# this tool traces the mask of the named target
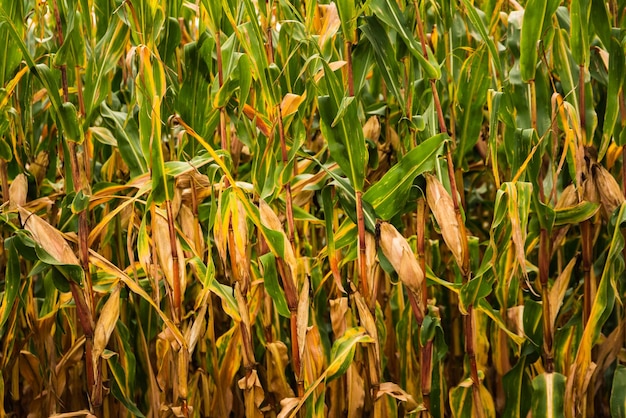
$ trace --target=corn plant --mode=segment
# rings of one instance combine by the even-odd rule
[[[455,1],[167,0],[0,0],[0,113],[1,248],[0,269],[0,416],[355,417],[431,416],[436,417],[626,417],[626,347],[624,297],[626,203],[625,1]]]

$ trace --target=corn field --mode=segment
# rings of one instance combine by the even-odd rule
[[[532,417],[626,417],[626,198],[626,0],[333,0],[0,0],[0,235],[0,416],[15,417]]]

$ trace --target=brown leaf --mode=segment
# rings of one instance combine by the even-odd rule
[[[562,191],[560,196],[555,206],[555,209],[563,209],[569,207],[575,206],[579,202],[578,198],[574,184],[570,184]]]
[[[463,269],[463,249],[462,236],[455,210],[452,198],[438,179],[434,175],[426,174],[425,176],[427,183],[427,202],[441,230],[444,241],[452,253],[459,267]]]
[[[109,340],[111,335],[115,328],[119,316],[120,308],[120,284],[118,283],[110,294],[109,298],[103,307],[94,331],[92,356],[94,365],[98,362]]]
[[[289,362],[289,358],[288,349],[284,342],[280,341],[275,341],[267,344],[266,349],[268,364],[267,372],[268,388],[269,392],[275,394],[277,399],[283,399],[293,397],[294,393],[287,379],[287,375],[285,371]]]
[[[345,61],[335,61],[328,63],[329,68],[333,71],[336,71],[346,65],[348,63]],[[324,75],[324,70],[322,68],[314,77],[315,82],[319,82]]]
[[[204,237],[199,224],[191,209],[184,203],[179,210],[179,223],[183,233],[194,250],[195,254],[199,255],[204,253],[205,247]]]
[[[28,170],[34,177],[37,185],[41,185],[48,169],[49,163],[49,155],[47,151],[40,151],[37,155],[34,161],[27,166]]]
[[[256,370],[253,369],[248,372],[247,376],[241,378],[238,382],[238,387],[244,391],[244,396],[246,405],[247,417],[253,416],[258,417],[263,417],[263,413],[261,412],[260,407],[264,400],[264,392],[262,387]]]
[[[306,347],[306,337],[308,325],[310,304],[309,287],[309,280],[305,279],[299,297],[297,311],[297,334],[299,349],[299,356],[302,357]]]
[[[268,204],[264,200],[259,200],[259,208],[261,223],[268,228],[282,233],[284,242],[284,260],[289,266],[292,272],[292,277],[296,278],[297,266],[297,261],[289,240],[278,217]]]
[[[551,328],[554,329],[555,322],[571,278],[572,273],[577,261],[576,257],[574,257],[561,272],[552,285],[549,292],[550,314]],[[546,301],[542,302],[546,304]]]
[[[172,255],[172,249],[168,222],[164,215],[155,210],[152,219],[152,238],[155,242],[159,264],[166,278],[171,289],[174,289],[174,261]],[[176,237],[176,242],[178,258],[178,279],[180,284],[181,294],[184,294],[186,286],[184,274],[185,270],[182,246]]]
[[[394,383],[390,382],[385,382],[380,384],[377,394],[377,399],[383,396],[383,395],[387,395],[406,403],[405,408],[408,414],[413,412],[418,409],[418,405],[412,396],[404,390],[398,385]]]
[[[306,331],[306,341],[305,345],[306,349],[303,353],[301,358],[302,368],[302,376],[304,380],[305,387],[308,387],[316,381],[323,371],[324,367],[324,351],[319,331],[316,326],[311,326]],[[323,386],[319,386],[317,390],[323,390]]]
[[[333,299],[329,301],[330,307],[330,315],[332,328],[335,338],[341,337],[345,332],[347,328],[348,304],[348,297],[340,297],[342,298]]]

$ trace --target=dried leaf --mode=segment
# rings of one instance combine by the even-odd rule
[[[92,353],[94,364],[96,364],[107,345],[111,335],[114,330],[119,317],[120,307],[120,284],[117,284],[110,294],[109,298],[103,307],[94,331],[93,345],[93,349]]]
[[[380,384],[377,394],[377,399],[383,396],[383,395],[387,395],[406,403],[405,408],[408,414],[413,412],[418,409],[418,405],[412,396],[404,390],[398,385],[394,383],[390,382],[385,382]]]
[[[277,416],[277,418],[285,418],[289,417],[291,412],[298,407],[301,398],[295,398],[285,398],[280,401],[281,409],[280,413]]]
[[[302,376],[304,380],[305,387],[307,387],[317,380],[323,371],[324,367],[324,360],[325,356],[320,334],[318,328],[315,326],[311,326],[306,331],[306,349],[303,353],[301,358],[302,366]]]
[[[159,264],[164,274],[171,289],[174,289],[174,261],[172,255],[172,249],[168,222],[164,215],[155,210],[152,219],[152,238],[155,242]],[[185,271],[184,260],[182,247],[177,237],[176,242],[178,258],[178,269],[179,275],[178,279],[180,284],[181,294],[184,294],[186,286],[184,273]]]
[[[348,297],[342,297],[341,298],[333,299],[329,301],[330,307],[330,315],[332,328],[335,338],[338,338],[344,334],[347,328],[348,306]]]
[[[287,375],[285,371],[289,362],[288,347],[281,341],[275,341],[267,344],[266,347],[266,352],[268,360],[267,377],[269,392],[274,394],[277,399],[283,399],[293,397],[294,393],[287,379]]]
[[[301,359],[305,350],[307,328],[308,328],[310,303],[309,288],[309,280],[305,280],[299,296],[297,312],[297,336],[299,348],[299,355]]]
[[[71,265],[80,265],[79,261],[63,236],[61,232],[36,215],[21,207],[17,207],[24,228],[30,232],[35,242],[41,246],[45,251],[62,264]]]
[[[259,208],[261,223],[268,228],[282,233],[284,238],[284,259],[290,267],[292,272],[292,277],[296,277],[295,274],[297,270],[297,263],[296,258],[290,243],[283,229],[283,227],[278,217],[268,204],[264,200],[259,200]]]
[[[555,209],[561,209],[573,206],[579,203],[578,198],[574,184],[571,184],[562,191],[558,201],[555,206]]]
[[[315,19],[318,23],[319,32],[318,46],[321,48],[331,39],[335,36],[341,24],[337,8],[334,2],[327,5],[317,5],[315,16]]]
[[[577,259],[573,258],[562,271],[552,285],[549,292],[550,314],[551,328],[554,329],[555,322],[559,311],[574,268],[576,264]]]
[[[253,416],[260,417],[264,416],[260,409],[260,407],[264,400],[264,392],[262,387],[256,370],[252,369],[247,374],[247,375],[238,381],[238,387],[244,391],[245,402],[246,404],[247,417]]]

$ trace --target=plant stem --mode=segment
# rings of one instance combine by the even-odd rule
[[[168,225],[169,237],[171,249],[173,281],[173,297],[174,307],[173,312],[174,316],[173,320],[176,325],[179,326],[182,312],[182,294],[180,274],[179,263],[179,259],[176,236],[176,232],[172,207],[170,198],[165,201],[166,207]]]
[[[95,408],[95,413],[99,415],[103,394],[101,370],[101,362],[97,361],[94,366],[92,357],[95,307],[89,264],[89,246],[88,242],[89,228],[87,217],[87,208],[78,213],[78,234],[79,258],[85,277],[85,290],[81,289],[70,280],[72,294],[77,306],[77,310],[86,340],[85,347],[85,365],[87,372],[87,383],[91,390],[91,402]],[[76,150],[76,143],[72,141],[67,142],[70,159],[73,186],[76,193],[83,191],[83,187],[79,163]],[[56,35],[59,47],[63,46],[64,38],[60,14],[57,1],[55,0],[53,5],[56,28]],[[60,65],[63,97],[64,102],[69,102],[69,91],[66,64]]]
[[[420,346],[420,357],[421,389],[423,401],[427,409],[430,410],[430,397],[432,382],[432,350],[433,340],[428,340],[425,346]],[[426,272],[425,245],[426,209],[426,202],[424,198],[419,198],[417,202],[417,251],[418,261],[423,272]],[[426,280],[422,280],[421,305],[426,315],[426,308],[428,305],[428,290]],[[422,324],[420,322],[420,333]]]
[[[446,149],[446,154],[449,182],[450,180],[451,195],[458,224],[462,247],[463,259],[462,266],[459,266],[463,277],[463,282],[466,283],[471,279],[471,273],[469,265],[469,254],[467,240],[467,235],[461,212],[457,194],[459,190],[456,183],[456,178],[453,163],[450,143],[448,143]],[[470,373],[472,381],[472,390],[475,410],[479,418],[484,417],[484,410],[479,390],[480,386],[474,349],[475,334],[473,305],[467,307],[467,314],[464,322],[466,351],[468,355],[470,364]],[[436,79],[431,79],[430,81],[434,104],[437,112],[440,133],[448,133],[448,132],[436,85]],[[427,57],[426,39],[419,8],[416,3],[415,11],[418,31],[423,53]]]

